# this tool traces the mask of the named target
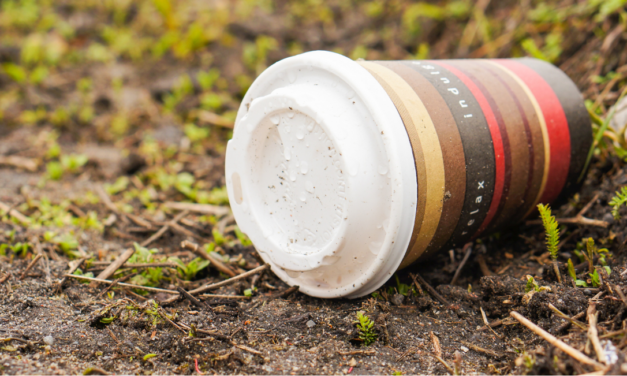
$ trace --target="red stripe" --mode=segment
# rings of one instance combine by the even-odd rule
[[[503,142],[496,118],[487,100],[479,88],[465,75],[457,69],[438,60],[436,63],[447,69],[458,77],[469,89],[479,104],[486,119],[492,138],[495,156],[495,185],[492,200],[487,214],[483,222],[475,234],[478,234],[485,230],[497,212],[503,192],[505,177],[505,163]]]
[[[546,185],[540,199],[541,203],[549,203],[556,199],[564,186],[566,182],[570,164],[571,149],[568,122],[561,104],[557,96],[551,87],[540,75],[530,68],[516,61],[499,59],[493,61],[507,68],[521,79],[527,86],[539,104],[546,123],[549,140],[550,159]]]

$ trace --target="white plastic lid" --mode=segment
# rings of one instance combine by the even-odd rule
[[[290,285],[298,285],[301,292],[318,297],[358,297],[371,293],[387,281],[397,269],[406,252],[414,225],[417,197],[416,169],[409,139],[401,119],[392,101],[375,78],[356,62],[335,53],[315,51],[288,58],[271,66],[257,78],[247,93],[239,110],[232,139],[228,144],[226,158],[226,182],[232,210],[240,229],[249,236],[259,253],[277,275]]]

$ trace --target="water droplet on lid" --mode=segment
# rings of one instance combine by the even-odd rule
[[[293,111],[291,111],[287,113],[287,117],[291,119],[294,118],[294,114],[295,115]]]
[[[289,148],[285,148],[284,151],[284,155],[285,159],[289,161],[291,159],[291,155],[290,150]]]
[[[302,202],[306,202],[307,200],[306,192],[302,191],[300,195],[300,197],[299,197]]]
[[[280,121],[280,116],[276,115],[271,117],[270,118],[270,119],[273,124],[278,125]]]
[[[355,176],[358,174],[359,170],[359,162],[347,159],[346,163],[348,172],[350,176]]]
[[[296,278],[300,277],[301,273],[302,272],[297,271],[293,271],[285,269],[286,274],[290,277],[292,278]]]
[[[336,256],[325,256],[322,261],[322,265],[332,265],[336,263],[340,260],[340,257]]]
[[[296,174],[294,172],[290,172],[290,177],[289,175],[290,180],[294,182],[295,180],[296,182]]]
[[[380,165],[382,166],[379,166],[378,172],[382,175],[386,175],[388,172],[388,167],[384,165]]]
[[[299,130],[296,134],[296,138],[300,140],[304,139],[304,135],[305,137],[304,133]]]
[[[369,250],[375,255],[376,255],[380,252],[382,244],[382,242],[372,242],[369,246]]]
[[[287,72],[287,76],[290,83],[294,83],[295,82],[297,77],[296,78],[296,73],[292,70],[291,70]]]
[[[302,163],[301,161],[300,170],[301,174],[307,174],[308,170],[308,163],[304,161]]]
[[[305,185],[306,190],[311,193],[314,193],[314,188],[315,188],[312,182],[308,180],[307,180]]]

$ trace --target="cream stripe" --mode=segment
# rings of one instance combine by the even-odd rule
[[[541,127],[543,139],[545,155],[544,170],[540,189],[534,203],[527,212],[524,217],[526,217],[535,210],[537,205],[539,202],[541,197],[544,192],[547,181],[550,162],[550,145],[547,127],[544,115],[534,95],[524,82],[515,74],[505,67],[489,60],[484,60],[488,63],[499,68],[515,80],[521,87],[528,96],[538,116]]]
[[[399,101],[405,108],[418,134],[420,143],[425,160],[427,185],[426,194],[425,214],[414,246],[409,250],[400,267],[407,266],[417,259],[426,249],[433,237],[439,224],[442,211],[445,186],[444,163],[439,140],[433,123],[426,108],[414,90],[398,75],[391,70],[379,64],[368,62],[358,62],[365,68],[375,73],[388,83],[395,93],[388,93],[396,106]],[[403,111],[398,110],[402,116]]]

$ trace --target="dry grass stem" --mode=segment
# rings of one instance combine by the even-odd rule
[[[536,334],[544,339],[552,345],[560,349],[573,358],[582,363],[592,366],[597,370],[605,369],[603,365],[595,361],[584,354],[555,337],[536,325],[526,318],[515,311],[511,311],[510,315]]]

